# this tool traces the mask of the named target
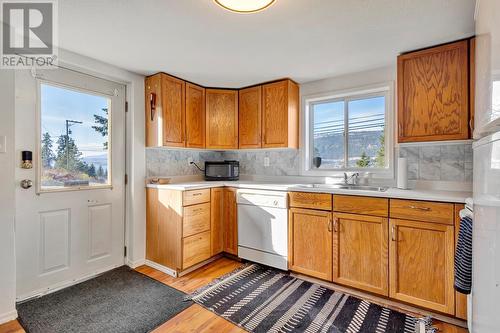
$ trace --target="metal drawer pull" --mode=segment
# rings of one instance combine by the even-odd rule
[[[396,237],[395,226],[392,226],[391,231],[391,237],[392,241],[396,241],[397,240]]]
[[[424,211],[429,211],[432,209],[428,207],[422,207],[411,205],[407,207],[411,208],[409,209],[414,209]]]
[[[204,193],[199,192],[198,193],[194,193],[191,195],[195,196],[199,196],[203,194]]]

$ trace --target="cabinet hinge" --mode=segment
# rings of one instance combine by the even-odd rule
[[[125,174],[124,179],[125,186],[126,185],[128,185],[128,174]]]
[[[125,112],[128,112],[128,101],[126,101],[125,104]]]
[[[128,256],[127,255],[127,248],[128,247],[124,246],[124,257]]]

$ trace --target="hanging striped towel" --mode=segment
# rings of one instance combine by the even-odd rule
[[[472,218],[468,216],[461,217],[458,238],[454,262],[455,264],[455,271],[454,286],[457,291],[464,294],[471,294],[472,278],[472,222],[473,224]]]

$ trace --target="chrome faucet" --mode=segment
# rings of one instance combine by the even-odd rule
[[[354,173],[349,176],[348,177],[347,173],[344,173],[344,184],[347,185],[358,185],[359,173],[355,172],[357,173]]]

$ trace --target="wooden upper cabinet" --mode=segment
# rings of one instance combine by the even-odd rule
[[[262,107],[262,87],[259,86],[239,90],[239,148],[261,148],[261,129]]]
[[[163,110],[162,106],[161,79],[161,73],[145,78],[145,104],[146,136],[146,147],[155,147],[163,145],[163,138],[162,134],[163,132],[162,114]]]
[[[440,141],[445,140],[469,139],[469,62],[468,41],[466,40],[400,55],[398,61],[398,142]]]
[[[163,146],[180,147],[185,147],[185,81],[169,76],[165,74],[162,74],[162,89],[163,121]]]
[[[332,258],[333,254],[332,247],[332,215],[330,212],[317,210],[294,208],[289,208],[289,269],[293,271],[301,273],[332,282]]]
[[[390,266],[390,292],[389,297],[426,308],[453,315],[455,311],[455,293],[453,285],[454,267],[454,227],[449,225],[397,219],[390,219],[390,246]]]
[[[212,89],[206,89],[206,148],[213,149],[238,149],[238,90]]]
[[[299,144],[299,88],[297,84],[290,80],[285,80],[281,81],[262,85],[262,148],[268,148],[279,147],[298,148]]]
[[[186,124],[186,147],[193,148],[205,148],[205,88],[190,83],[186,83],[186,98],[185,102]]]
[[[389,286],[388,281],[388,218],[363,215],[338,213],[334,213],[333,232],[333,281],[337,283],[350,286],[385,296],[388,296],[388,292]]]

